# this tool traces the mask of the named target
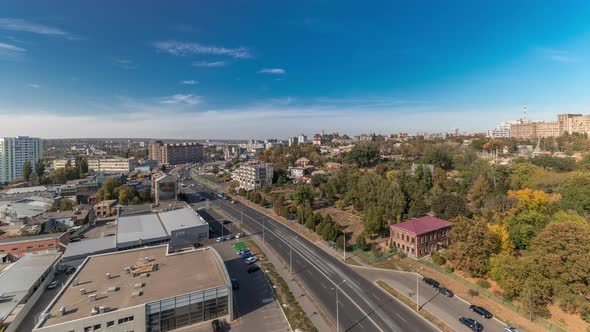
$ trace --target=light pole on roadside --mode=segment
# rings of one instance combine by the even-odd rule
[[[341,229],[343,236],[343,248],[344,262],[346,262],[346,234],[343,229],[342,231]]]
[[[339,332],[339,305],[338,294],[340,287],[346,280],[342,280],[339,284],[336,285],[336,311],[337,315],[336,319],[337,321],[336,323],[337,327],[336,332]]]
[[[265,218],[263,218],[263,244],[265,244]]]
[[[416,276],[416,310],[418,313],[419,309],[419,274],[417,271]],[[418,269],[420,270],[423,268],[421,267]]]
[[[290,272],[291,276],[293,274],[292,261],[292,245],[293,237],[289,238],[291,239],[289,246],[289,250],[290,266]],[[297,239],[296,235],[295,238],[296,239]]]

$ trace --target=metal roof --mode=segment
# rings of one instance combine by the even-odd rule
[[[202,225],[207,224],[203,218],[198,215],[198,213],[188,206],[187,208],[172,210],[159,213],[159,217],[163,224],[169,234],[174,230],[193,227]]]
[[[150,240],[164,239],[168,237],[168,235],[157,214],[137,214],[121,217],[118,219],[117,236],[117,241],[118,245],[133,245]]]
[[[117,246],[116,245],[117,243],[116,236],[108,236],[99,238],[90,239],[74,242],[69,243],[63,256],[63,261],[68,261],[87,257],[87,256],[116,250]]]
[[[0,292],[6,299],[0,302],[0,321],[7,317],[22,300],[41,277],[53,264],[59,258],[61,253],[53,251],[44,253],[32,254],[27,254],[11,265],[0,273]]]
[[[48,239],[57,239],[62,237],[66,232],[62,233],[56,233],[44,234],[32,236],[16,237],[12,238],[8,238],[0,240],[0,244],[5,244],[18,243],[34,241]]]

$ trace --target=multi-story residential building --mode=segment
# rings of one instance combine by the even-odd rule
[[[88,169],[95,172],[104,173],[128,173],[134,170],[138,166],[138,162],[132,158],[87,158],[88,165]],[[66,167],[68,161],[72,167],[76,167],[76,160],[71,158],[62,158],[56,159],[53,163],[53,168],[62,168]]]
[[[420,218],[413,218],[400,223],[391,225],[390,228],[390,245],[405,253],[410,256],[417,257],[422,257],[444,248],[447,248],[449,244],[449,236],[452,224],[448,221],[428,216]]]
[[[18,136],[16,137],[8,137],[0,138],[0,183],[6,183],[18,178],[23,177],[23,166],[28,160],[34,169],[38,160],[42,159],[42,140],[39,138],[24,136]]]
[[[273,169],[272,164],[263,162],[261,161],[253,160],[251,161],[243,162],[234,173],[234,179],[238,181],[239,187],[249,191],[272,185],[273,173]]]
[[[149,149],[149,158],[158,162],[163,165],[174,165],[186,163],[193,163],[202,161],[203,157],[203,147],[200,143],[190,142],[163,144],[162,141],[150,142]]]
[[[298,137],[290,137],[288,140],[288,146],[290,146],[297,145],[298,143]]]
[[[551,122],[530,122],[511,124],[510,129],[510,137],[516,138],[529,139],[552,137],[557,137],[568,133],[572,134],[573,133],[590,134],[590,115],[574,114],[559,114],[557,117],[557,121]]]
[[[298,137],[298,144],[301,145],[305,144],[307,141],[307,136],[303,134],[300,134]]]

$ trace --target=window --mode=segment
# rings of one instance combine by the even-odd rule
[[[101,329],[101,324],[97,324],[93,326],[93,331],[96,331]]]
[[[10,250],[14,251],[18,251],[18,248],[13,248]]]
[[[48,247],[53,247],[55,245],[53,244],[48,244]]]
[[[130,317],[126,317],[118,320],[118,324],[122,324],[133,321],[134,320],[134,316],[128,316]]]
[[[32,246],[27,246],[26,249],[31,249],[34,247]]]
[[[106,327],[111,327],[115,325],[115,322],[113,321],[109,321],[106,323]]]
[[[89,326],[84,328],[84,332],[91,332],[92,330],[92,326]]]
[[[38,245],[38,248],[43,248],[45,246],[43,245]]]

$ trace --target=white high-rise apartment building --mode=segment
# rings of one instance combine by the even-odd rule
[[[249,191],[272,185],[273,175],[273,169],[272,164],[254,160],[250,160],[242,163],[234,173],[234,180],[239,181],[239,187]]]
[[[23,166],[26,161],[30,161],[33,169],[34,170],[36,164],[39,159],[42,159],[42,140],[43,139],[25,136],[19,136],[15,137],[8,137],[0,138],[0,183],[6,183],[23,176]]]

